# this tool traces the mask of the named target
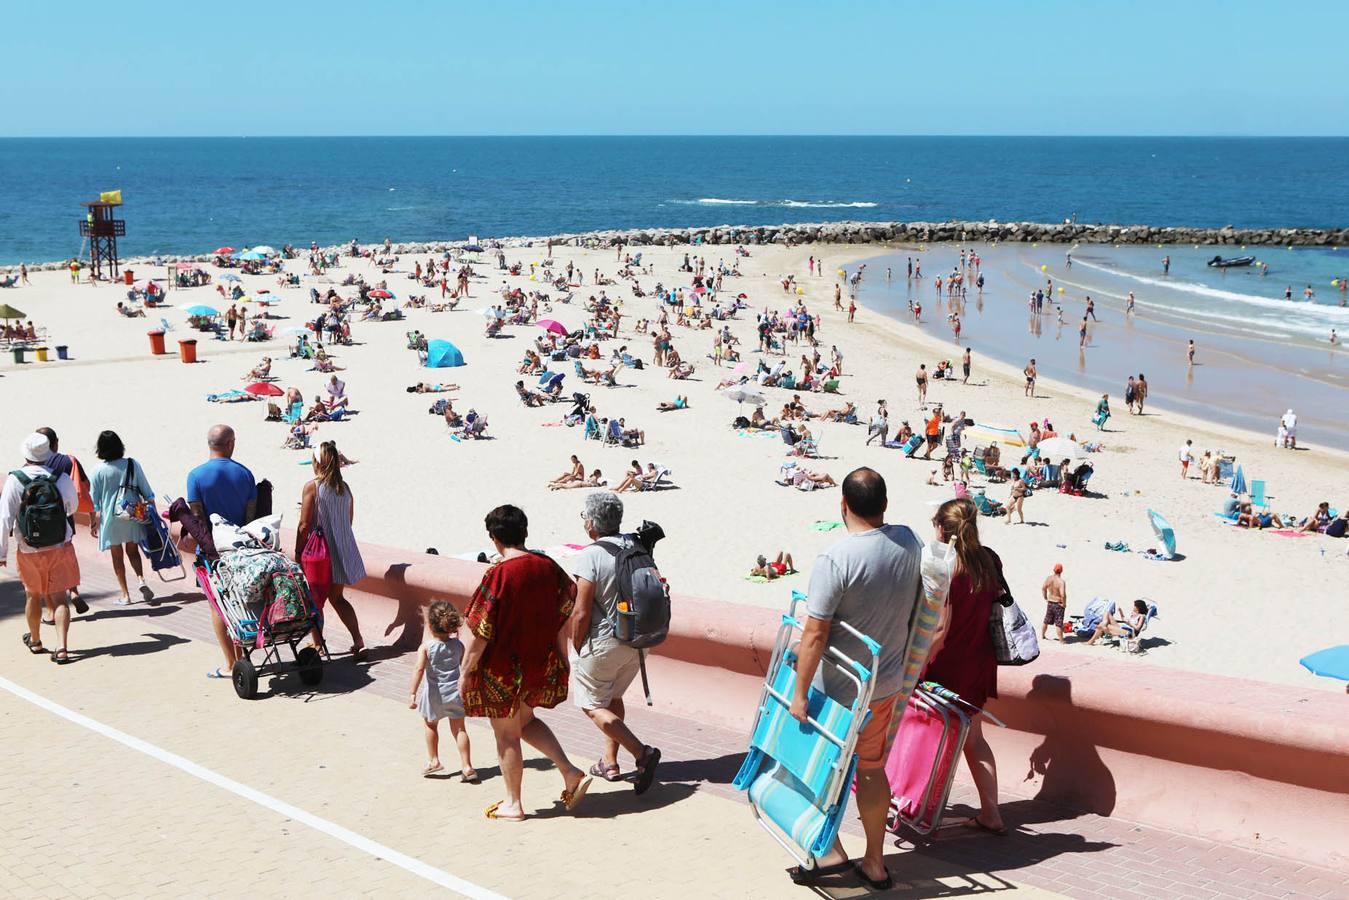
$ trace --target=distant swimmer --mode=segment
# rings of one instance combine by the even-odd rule
[[[1332,345],[1337,345],[1338,341],[1336,329],[1332,327],[1329,338],[1329,343]]]
[[[1309,283],[1304,290],[1304,299],[1309,302],[1313,300],[1315,293],[1311,285]]]
[[[1285,300],[1291,301],[1292,295],[1292,290],[1291,285],[1286,287],[1285,294]]]
[[[1169,275],[1170,259],[1169,255],[1165,255],[1162,261],[1164,273],[1164,275]]]

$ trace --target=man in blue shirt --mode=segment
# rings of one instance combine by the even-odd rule
[[[242,526],[253,520],[256,510],[257,489],[254,477],[248,469],[232,459],[235,446],[235,432],[228,425],[215,425],[208,432],[209,460],[193,469],[187,479],[187,500],[194,514],[209,528],[209,516],[214,513],[237,526]],[[237,659],[233,641],[217,608],[212,603],[212,624],[227,665],[208,673],[208,677],[230,679],[232,668]]]

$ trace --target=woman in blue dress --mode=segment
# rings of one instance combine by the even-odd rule
[[[150,505],[154,494],[140,465],[133,460],[125,458],[125,448],[119,436],[114,431],[103,431],[97,439],[96,454],[103,463],[91,477],[91,491],[94,509],[91,521],[91,533],[98,538],[100,551],[109,551],[121,592],[118,605],[134,603],[129,593],[125,566],[128,560],[139,582],[138,590],[143,600],[152,601],[155,595],[145,582],[138,544],[145,537],[147,525],[142,524],[145,514],[154,514]]]

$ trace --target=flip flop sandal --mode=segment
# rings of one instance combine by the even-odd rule
[[[645,793],[652,785],[654,781],[656,768],[661,758],[661,751],[654,747],[649,747],[638,764],[638,769],[634,783],[634,792],[638,795]]]
[[[853,869],[854,864],[850,859],[827,866],[804,869],[798,866],[790,869],[788,873],[793,883],[802,886],[812,885],[821,880],[832,876],[850,873]]]
[[[564,789],[560,798],[568,811],[574,811],[584,797],[594,779],[586,777],[582,780],[574,790],[570,791]]]
[[[589,769],[589,773],[593,776],[602,778],[609,782],[613,782],[621,780],[621,772],[620,768],[617,764],[611,765],[606,765],[602,759],[593,764]]]
[[[993,828],[980,821],[977,817],[973,817],[962,823],[962,827],[975,830],[979,830],[997,836],[1008,836],[1008,830],[1005,826],[999,829]]]
[[[865,884],[874,891],[886,891],[891,890],[894,886],[893,878],[888,871],[883,879],[877,880],[868,876],[859,863],[854,863],[853,868],[856,875]]]
[[[59,665],[63,665],[69,662],[70,658],[67,650],[64,649],[60,649],[53,652],[50,657],[51,661]]]
[[[114,601],[115,605],[121,607],[128,606],[136,602],[128,596],[121,596]]]
[[[444,769],[443,765],[439,763],[435,763],[434,765],[430,764],[426,765],[422,770],[421,773],[423,777],[428,777],[436,773],[442,772]]]
[[[498,801],[485,809],[484,813],[486,818],[498,821],[521,822],[525,820],[524,816],[515,817],[498,815],[497,811],[504,801]]]
[[[22,637],[22,641],[32,654],[36,655],[46,652],[45,649],[40,641],[33,641],[31,633],[25,633]]]
[[[55,620],[49,620],[44,618],[40,620],[42,624],[48,626],[55,626]]]
[[[210,679],[229,679],[232,677],[229,673],[225,673],[221,668],[218,667],[212,671],[207,673],[207,677]]]
[[[476,770],[470,770],[466,772],[461,771],[461,783],[466,784],[472,784],[476,785],[481,783],[481,780]]]
[[[353,651],[352,656],[354,662],[363,663],[368,661],[368,649],[364,646],[359,649]]]

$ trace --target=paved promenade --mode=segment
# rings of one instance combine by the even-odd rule
[[[532,820],[522,824],[487,821],[481,810],[502,795],[490,729],[470,722],[481,786],[421,777],[421,726],[405,702],[412,657],[376,649],[365,666],[340,655],[317,690],[304,690],[294,674],[262,683],[263,697],[251,703],[237,699],[228,682],[208,681],[203,674],[219,662],[204,604],[194,593],[166,594],[160,606],[112,607],[115,590],[106,562],[82,552],[86,596],[94,608],[71,626],[73,663],[60,668],[22,647],[22,590],[10,573],[0,579],[0,898],[293,896],[298,884],[343,896],[598,897],[809,897],[786,880],[787,856],[759,828],[730,784],[746,735],[634,707],[631,720],[640,736],[664,750],[660,785],[639,799],[628,785],[597,782],[574,816],[556,802],[561,780],[539,759],[528,760],[524,795]],[[1075,815],[1015,794],[1016,773],[1006,772],[1005,816],[1015,832],[1005,840],[953,830],[920,847],[897,843],[888,859],[898,885],[888,896],[921,898],[990,893],[1019,897],[1332,897],[1349,895],[1349,876],[1103,817]],[[545,714],[577,765],[588,766],[599,754],[599,733],[571,706]],[[820,893],[837,898],[876,896],[846,877]],[[367,641],[378,648],[385,623],[365,622]],[[452,767],[455,753],[446,734],[441,758]],[[958,782],[956,801],[972,800],[968,786]],[[854,823],[849,823],[848,846],[861,846]]]

